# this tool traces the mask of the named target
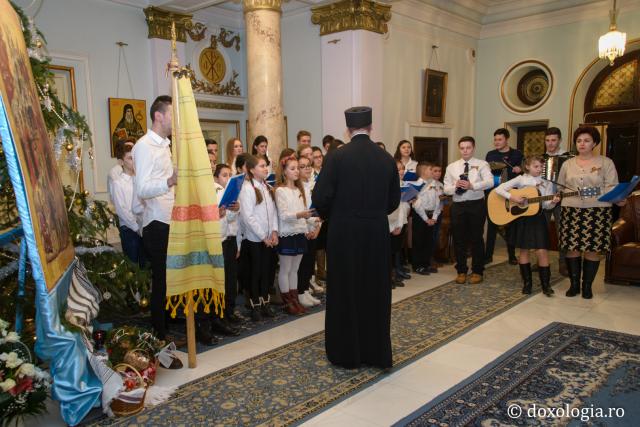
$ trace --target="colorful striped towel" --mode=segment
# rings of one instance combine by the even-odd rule
[[[221,313],[224,306],[224,268],[221,244],[221,233],[217,200],[212,172],[200,125],[194,96],[189,78],[181,75],[173,85],[173,138],[174,160],[177,156],[178,178],[170,227],[167,261],[167,309],[171,309],[171,315],[175,317],[178,307],[183,306],[186,315],[188,298],[193,290],[194,310],[196,313],[200,306],[204,308],[204,312],[209,313],[212,304],[216,313]]]

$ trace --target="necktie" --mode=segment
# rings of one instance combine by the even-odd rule
[[[465,165],[463,174],[468,174],[469,172],[469,164],[470,163],[466,162],[463,164]]]
[[[468,181],[469,166],[469,162],[464,162],[465,167],[464,168],[463,174],[460,175],[460,179],[466,180]],[[457,187],[455,191],[456,194],[460,195],[464,194],[467,190],[462,188]]]

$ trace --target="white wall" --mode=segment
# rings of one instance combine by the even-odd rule
[[[110,135],[108,121],[108,97],[115,97],[145,99],[149,108],[153,100],[151,74],[150,51],[144,14],[140,9],[114,3],[95,0],[58,0],[44,2],[35,19],[35,23],[45,36],[49,51],[60,54],[64,57],[77,59],[67,59],[65,63],[88,64],[87,74],[76,75],[76,85],[78,89],[79,111],[88,118],[92,128],[95,147],[95,162],[84,156],[84,170],[85,188],[100,198],[106,198],[106,176],[109,170],[115,163],[110,154]],[[127,77],[122,63],[119,94],[116,95],[118,55],[117,40],[129,43],[125,51],[134,91],[130,91]]]
[[[305,129],[312,133],[312,145],[320,146],[323,135],[322,116],[321,65],[321,46],[318,26],[311,23],[311,11],[306,11],[283,17],[281,23],[281,32],[283,75],[283,88],[284,110],[288,123],[288,137],[289,147],[296,147],[296,135],[298,130]]]
[[[392,7],[392,18],[389,24],[389,33],[385,36],[383,86],[384,114],[384,133],[383,142],[387,145],[387,150],[393,153],[398,142],[403,139],[411,139],[415,136],[445,137],[449,139],[449,162],[458,158],[456,143],[459,137],[472,133],[474,126],[473,122],[475,67],[472,51],[476,46],[476,40],[445,30],[429,26],[412,18],[394,13]],[[447,72],[448,78],[445,120],[444,124],[427,124],[421,122],[422,95],[424,72],[426,68],[432,68]],[[432,53],[431,45],[438,45],[437,62],[434,58],[430,67],[429,63]]]
[[[478,142],[478,151],[483,154],[492,147],[492,134],[495,129],[503,126],[505,122],[542,120],[549,119],[549,125],[559,127],[563,132],[565,141],[570,140],[569,119],[570,97],[575,84],[581,73],[598,55],[597,48],[598,38],[608,30],[608,16],[603,14],[602,18],[589,20],[499,37],[480,40],[478,44],[476,115],[475,135]],[[500,100],[500,79],[511,65],[526,59],[537,59],[549,66],[554,78],[553,92],[547,102],[538,110],[525,114],[512,113],[503,106]],[[618,28],[627,33],[628,40],[640,37],[640,8],[623,12],[618,19]]]

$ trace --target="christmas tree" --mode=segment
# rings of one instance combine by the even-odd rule
[[[80,192],[70,187],[64,187],[65,201],[68,208],[69,229],[76,253],[87,269],[91,282],[103,293],[104,301],[101,306],[101,313],[108,318],[110,314],[127,315],[137,315],[149,305],[150,272],[139,268],[107,242],[107,233],[110,227],[117,226],[117,217],[106,202],[93,199],[89,192]],[[25,40],[28,50],[35,83],[39,93],[43,117],[52,142],[54,154],[59,158],[65,149],[66,163],[77,175],[82,169],[82,152],[86,151],[91,159],[94,154],[90,129],[84,117],[59,100],[53,85],[53,75],[49,69],[50,59],[46,53],[46,43],[43,35],[21,9],[12,3],[21,20]],[[17,301],[19,241],[0,248],[0,318],[10,319],[15,316]],[[20,225],[15,197],[9,176],[3,150],[0,145],[0,230],[7,231]],[[34,299],[34,284],[27,265],[26,294],[22,302],[24,313],[26,334],[33,334],[33,320],[35,316]]]

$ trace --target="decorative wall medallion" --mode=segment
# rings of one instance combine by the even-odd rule
[[[201,51],[199,58],[199,69],[202,75],[211,83],[215,85],[220,83],[224,79],[227,69],[225,59],[221,53],[216,48],[208,47]]]
[[[501,80],[500,89],[500,98],[504,106],[509,110],[516,113],[528,113],[536,110],[542,106],[548,99],[552,93],[553,89],[553,76],[548,66],[540,61],[531,59],[522,61],[513,65],[506,71]]]
[[[536,69],[529,72],[522,77],[519,82],[518,85],[517,95],[520,100],[527,105],[531,106],[536,104],[542,100],[549,90],[549,82],[545,73],[542,70]]]

